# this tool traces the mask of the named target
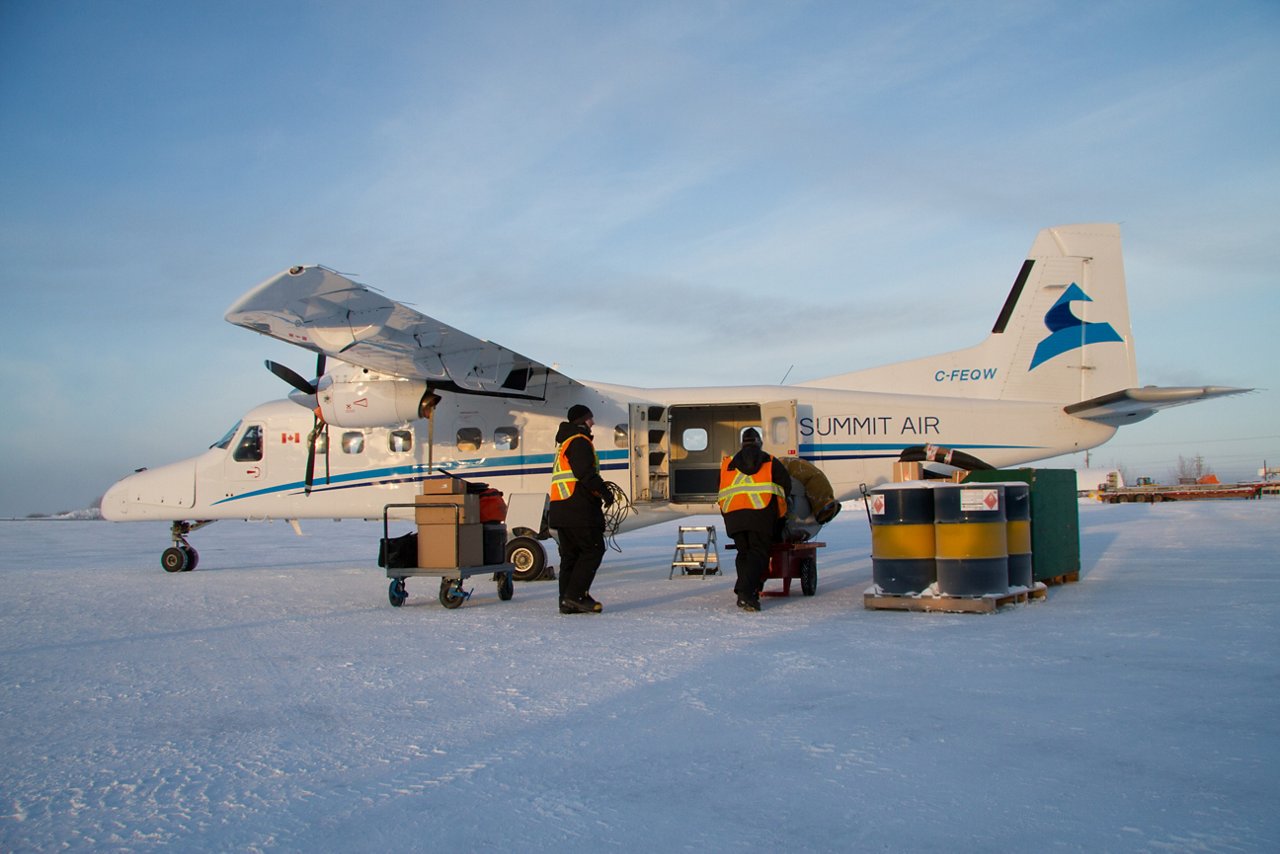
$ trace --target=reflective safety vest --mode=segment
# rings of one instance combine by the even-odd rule
[[[570,443],[576,439],[590,440],[585,434],[578,433],[571,436],[561,443],[558,449],[553,467],[550,489],[550,501],[566,500],[573,495],[578,480],[573,472],[567,456],[567,451]],[[599,458],[592,445],[593,454],[595,461],[595,470],[599,473]]]
[[[772,458],[768,459],[753,476],[730,468],[731,457],[724,457],[722,461],[718,501],[722,513],[748,509],[758,510],[767,508],[771,496],[777,496],[777,512],[779,517],[786,516],[786,499],[781,486],[772,480]]]

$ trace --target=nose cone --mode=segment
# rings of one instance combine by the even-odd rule
[[[131,478],[127,477],[112,485],[102,497],[100,510],[103,518],[110,521],[125,521],[129,518],[127,514],[128,501],[127,497],[129,490],[128,483]]]
[[[102,500],[101,512],[104,518],[111,521],[178,520],[187,517],[194,504],[194,461],[188,460],[153,469],[141,470],[121,480],[108,489]]]

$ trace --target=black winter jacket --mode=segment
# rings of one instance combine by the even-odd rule
[[[570,444],[567,454],[569,464],[577,480],[573,494],[567,499],[550,502],[548,525],[552,528],[583,527],[603,529],[605,524],[602,508],[603,503],[601,498],[607,488],[596,468],[596,461],[591,433],[585,425],[566,422],[561,422],[556,439],[556,454],[565,440],[578,433],[585,435],[590,443],[575,441]]]

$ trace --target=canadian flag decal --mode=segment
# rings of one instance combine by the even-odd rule
[[[282,433],[282,444],[297,443],[301,444],[301,437],[300,433],[296,432],[294,433]]]

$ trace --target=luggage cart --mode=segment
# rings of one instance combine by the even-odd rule
[[[395,607],[403,605],[407,598],[405,580],[411,577],[440,577],[439,600],[441,605],[448,609],[457,609],[469,598],[472,591],[463,590],[463,581],[474,575],[490,573],[497,584],[498,599],[505,601],[510,600],[514,593],[513,572],[515,567],[509,563],[434,568],[412,567],[387,567],[386,574],[390,581],[388,596],[390,604]],[[389,510],[393,508],[440,507],[452,507],[456,514],[461,510],[454,504],[390,503],[384,506],[383,517],[383,543],[389,543]]]
[[[806,596],[816,595],[817,580],[816,549],[826,546],[825,542],[807,541],[791,543],[777,543],[771,548],[769,567],[765,580],[780,579],[782,583],[782,591],[762,591],[762,595],[789,596],[792,578],[799,578],[802,594]]]
[[[803,596],[814,596],[817,591],[816,550],[827,545],[823,542],[813,541],[776,543],[771,547],[769,564],[762,582],[774,579],[782,580],[782,590],[762,590],[761,595],[780,596],[789,596],[792,579],[799,579]],[[726,550],[736,550],[736,545],[731,544],[726,546]]]

